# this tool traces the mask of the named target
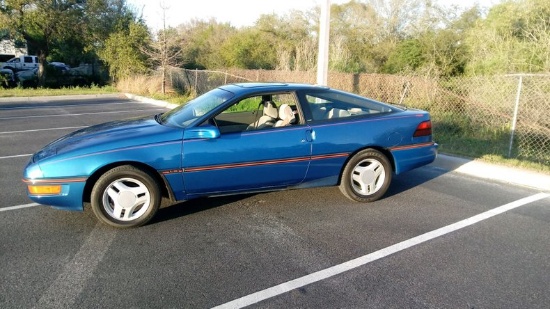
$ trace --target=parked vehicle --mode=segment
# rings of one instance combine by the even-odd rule
[[[24,56],[21,56],[10,59],[4,63],[0,65],[0,69],[8,69],[13,71],[14,73],[20,71],[33,69],[38,68],[39,64],[38,57],[36,56],[22,55]]]
[[[15,74],[17,82],[17,85],[21,87],[36,87],[38,84],[38,76],[37,74],[38,68],[37,68],[30,70],[20,71]]]
[[[346,92],[313,85],[273,83],[245,83],[222,86],[166,113],[142,118],[111,122],[78,130],[51,143],[33,155],[24,172],[24,181],[27,185],[29,198],[36,202],[67,210],[83,210],[84,203],[89,202],[94,213],[101,221],[119,228],[140,226],[146,223],[155,215],[163,198],[179,201],[210,196],[337,185],[346,197],[359,202],[373,202],[383,197],[391,182],[392,173],[399,174],[432,162],[436,158],[437,144],[433,143],[430,116],[426,111],[404,109]]]
[[[44,87],[55,88],[68,86],[81,85],[79,78],[81,77],[70,73],[71,68],[67,65],[61,62],[51,62],[46,64],[45,69],[45,76]],[[39,83],[38,78],[38,68],[30,70],[20,71],[15,74],[17,83],[21,87],[37,87]]]
[[[16,82],[15,81],[15,76],[12,70],[6,69],[0,69],[0,87],[10,88],[15,86]]]

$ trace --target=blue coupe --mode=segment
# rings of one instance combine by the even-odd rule
[[[179,201],[208,196],[337,185],[346,197],[359,202],[370,202],[380,199],[388,189],[393,173],[399,174],[430,163],[436,158],[437,146],[432,139],[432,129],[429,112],[398,107],[327,87],[299,84],[271,83],[242,83],[222,86],[196,98],[183,105],[165,113],[143,118],[105,123],[76,131],[51,143],[33,155],[24,172],[24,181],[28,188],[28,195],[33,201],[65,210],[83,210],[84,204],[89,203],[97,217],[102,221],[113,226],[123,228],[144,225],[155,215],[163,198]]]

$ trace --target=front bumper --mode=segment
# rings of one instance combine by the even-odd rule
[[[83,194],[86,182],[86,179],[80,178],[76,178],[72,179],[23,179],[23,181],[27,186],[27,193],[29,198],[33,201],[37,203],[50,206],[58,209],[76,211],[83,211]],[[42,189],[56,188],[48,191]],[[39,193],[35,191],[44,191]]]

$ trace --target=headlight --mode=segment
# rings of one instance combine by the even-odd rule
[[[31,179],[29,180],[39,179],[43,178],[43,174],[40,168],[37,164],[33,164],[29,166],[28,165],[26,172],[26,178]]]

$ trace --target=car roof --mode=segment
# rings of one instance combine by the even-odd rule
[[[269,91],[280,92],[288,91],[305,90],[330,89],[329,87],[318,85],[305,84],[295,83],[277,83],[273,82],[271,83],[252,82],[248,83],[242,83],[230,84],[222,86],[219,88],[229,91],[238,95],[242,95],[250,93],[263,92]]]

